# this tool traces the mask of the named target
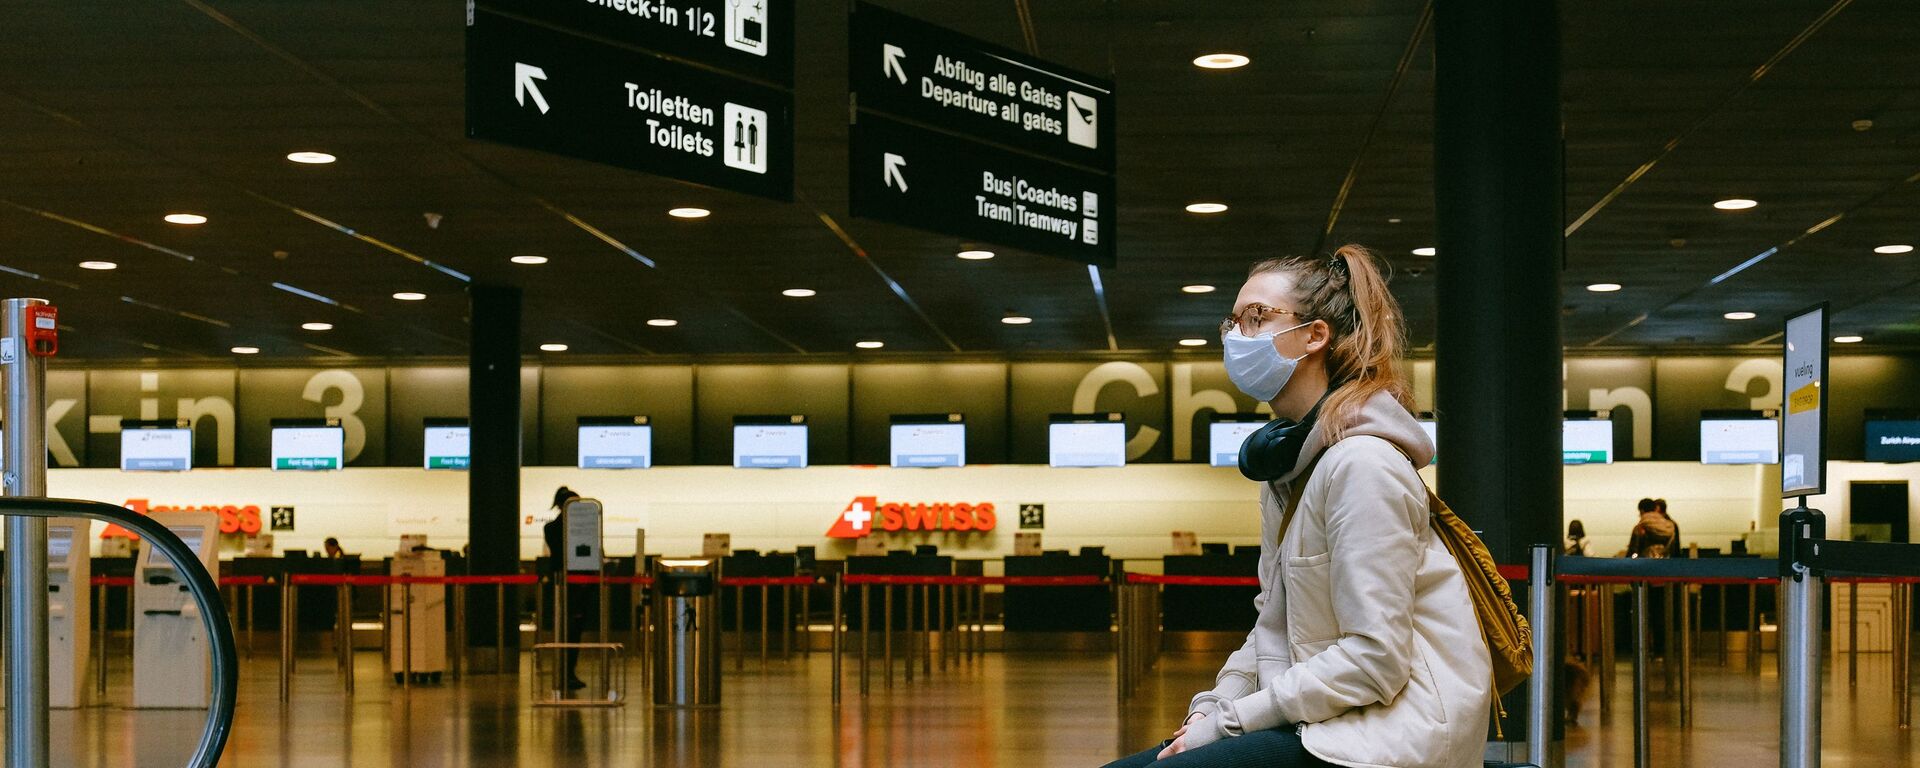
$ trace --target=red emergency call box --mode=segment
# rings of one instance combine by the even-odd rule
[[[25,336],[29,353],[36,356],[49,357],[57,353],[58,346],[57,323],[57,308],[51,305],[33,305],[25,309]]]

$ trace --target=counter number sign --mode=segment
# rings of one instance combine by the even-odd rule
[[[1044,529],[1045,504],[1020,504],[1019,509],[1019,528],[1023,530],[1029,530]]]

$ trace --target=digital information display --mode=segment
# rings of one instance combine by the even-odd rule
[[[179,537],[186,546],[197,555],[202,553],[201,547],[204,537],[204,529],[199,526],[190,526],[170,530]],[[171,568],[175,566],[172,561],[158,546],[142,545],[141,552],[143,567],[160,567]]]
[[[808,427],[804,424],[735,424],[734,429],[734,467],[739,468],[804,468],[808,466]]]
[[[1869,461],[1882,462],[1909,462],[1920,461],[1920,417],[1894,419],[1869,417],[1865,423],[1865,443],[1864,458]]]
[[[1563,464],[1570,465],[1613,463],[1613,423],[1609,420],[1569,420],[1563,422]]]
[[[898,468],[915,467],[965,467],[965,426],[961,423],[893,423],[890,428],[891,466]]]
[[[649,469],[652,464],[653,434],[651,425],[628,424],[581,424],[578,429],[578,467],[584,469]]]
[[[1123,467],[1126,462],[1126,424],[1122,422],[1102,422],[1092,423],[1056,422],[1049,424],[1049,463],[1051,467]]]
[[[1240,450],[1247,438],[1270,422],[1263,420],[1217,420],[1209,423],[1209,447],[1210,465],[1214,467],[1237,467]]]
[[[426,426],[424,434],[424,465],[426,469],[468,469],[470,465],[470,426]]]
[[[123,428],[121,432],[121,470],[126,471],[188,471],[191,467],[192,447],[192,430],[184,428]]]
[[[271,441],[272,469],[277,470],[339,470],[344,464],[344,431],[339,427],[316,427],[273,427]]]
[[[1778,422],[1772,419],[1754,418],[1750,419],[1703,419],[1701,423],[1701,461],[1706,464],[1778,464],[1779,441]]]

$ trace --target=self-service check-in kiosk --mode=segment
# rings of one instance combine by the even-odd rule
[[[193,709],[209,707],[209,643],[199,609],[175,564],[151,544],[141,547],[135,575],[134,680],[133,707]],[[198,557],[210,575],[218,579],[218,515],[200,512],[167,512],[149,516],[177,535]]]
[[[48,657],[49,707],[64,709],[77,708],[85,703],[87,673],[91,655],[91,561],[89,547],[93,522],[82,518],[55,518],[48,522]]]
[[[408,672],[412,672],[414,682],[439,681],[447,667],[445,587],[439,584],[407,584],[390,586],[387,591],[388,625],[391,629],[388,653],[389,669],[396,683],[401,683]],[[402,535],[400,547],[391,561],[390,575],[398,577],[442,577],[446,575],[446,566],[440,552],[427,547],[425,535]]]

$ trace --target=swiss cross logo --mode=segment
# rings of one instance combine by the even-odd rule
[[[829,538],[860,538],[870,535],[878,506],[877,497],[856,497],[847,506],[827,532]]]

